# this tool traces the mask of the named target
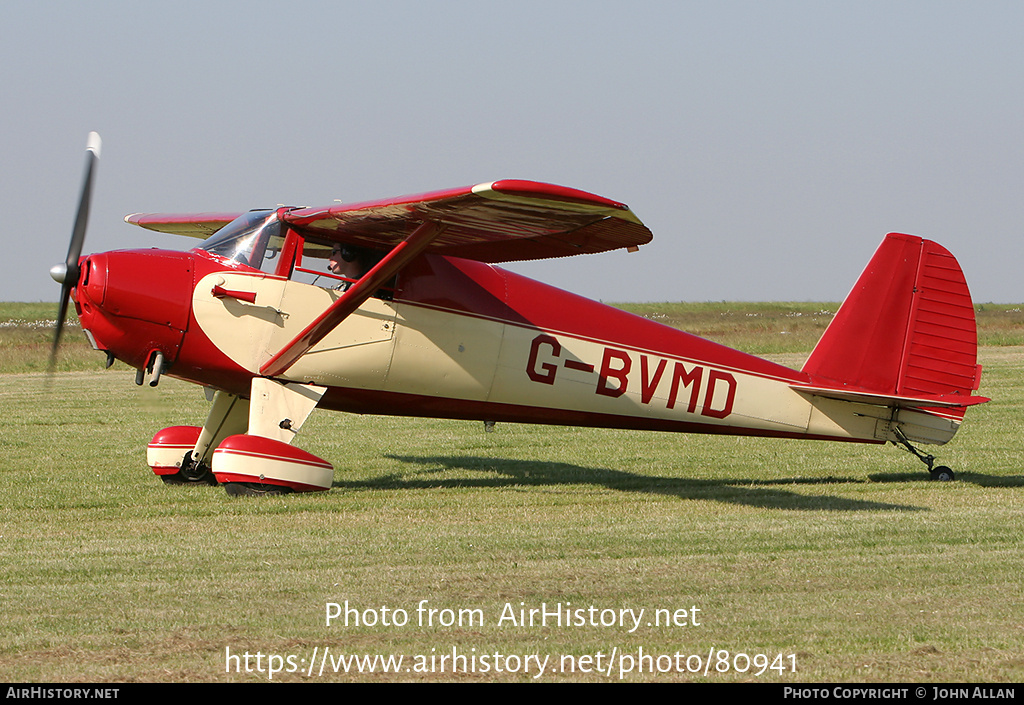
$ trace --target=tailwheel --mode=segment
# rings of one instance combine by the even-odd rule
[[[935,466],[935,456],[922,453],[913,446],[899,427],[893,429],[898,441],[893,444],[901,446],[920,460],[928,467],[929,476],[931,480],[947,482],[955,480],[955,476],[952,470],[946,466]]]

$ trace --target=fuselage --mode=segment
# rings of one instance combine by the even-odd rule
[[[327,387],[319,408],[361,413],[693,432],[876,441],[877,413],[848,413],[854,404],[810,398],[791,387],[809,382],[803,373],[523,277],[487,263],[425,254],[403,269],[392,287],[364,303],[278,379]],[[270,274],[203,250],[184,252],[133,250],[89,256],[76,298],[79,314],[96,347],[139,369],[153,364],[155,351],[161,352],[165,374],[246,398],[259,367],[340,296],[339,291]]]

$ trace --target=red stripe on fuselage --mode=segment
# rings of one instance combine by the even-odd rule
[[[791,383],[807,383],[807,376],[797,371],[682,331],[486,264],[454,258],[426,256],[410,264],[402,274],[394,302],[516,326],[560,337],[595,343],[640,354],[651,355]],[[596,364],[601,361],[581,361],[585,364]]]

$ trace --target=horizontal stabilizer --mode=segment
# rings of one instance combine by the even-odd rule
[[[900,408],[922,409],[933,408],[963,408],[991,401],[987,398],[979,396],[962,396],[953,394],[931,397],[911,397],[862,392],[857,392],[801,385],[790,385],[793,390],[815,396],[854,402]]]

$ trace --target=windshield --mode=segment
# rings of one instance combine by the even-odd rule
[[[265,259],[270,260],[276,257],[283,243],[281,224],[275,211],[260,210],[244,214],[222,228],[201,244],[198,248],[258,269],[262,268]]]

